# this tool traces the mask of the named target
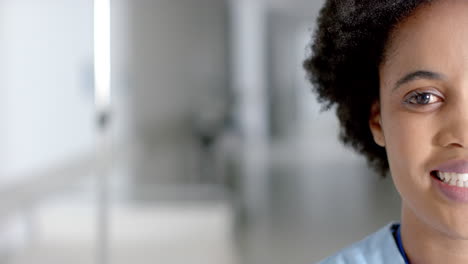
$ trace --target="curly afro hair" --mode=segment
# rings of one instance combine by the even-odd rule
[[[365,155],[371,167],[384,177],[388,171],[388,163],[385,149],[375,144],[369,126],[371,105],[379,99],[379,67],[384,59],[387,46],[393,29],[422,5],[432,2],[431,0],[381,0],[377,1],[363,0],[327,0],[318,17],[318,27],[316,31],[310,48],[311,54],[304,62],[304,67],[320,102],[326,110],[336,105],[336,113],[341,125],[339,137],[343,143],[352,147],[359,152]]]

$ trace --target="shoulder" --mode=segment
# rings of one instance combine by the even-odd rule
[[[391,264],[404,264],[404,261],[398,249],[392,234],[392,228],[396,223],[390,223],[376,232],[344,249],[332,256],[319,262],[318,264]]]

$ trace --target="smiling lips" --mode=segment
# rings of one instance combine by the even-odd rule
[[[460,174],[468,174],[468,160],[453,160],[446,162],[433,169],[433,170],[438,171],[444,172],[448,172]]]
[[[445,183],[449,185],[461,187],[468,187],[468,160],[451,160],[453,161],[446,162],[440,165],[432,171],[431,175],[432,174]]]
[[[457,202],[468,203],[468,160],[453,160],[439,165],[438,167],[431,171],[431,175],[433,175],[436,182],[436,185],[443,195],[450,200]]]

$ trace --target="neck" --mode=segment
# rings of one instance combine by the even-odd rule
[[[403,203],[402,210],[401,232],[402,242],[406,253],[411,264],[425,264],[446,263],[457,264],[468,263],[468,240],[452,237],[450,235],[438,230],[434,227],[429,225],[414,214],[412,210]]]

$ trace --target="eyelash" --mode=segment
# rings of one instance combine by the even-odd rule
[[[409,105],[415,107],[423,107],[429,105],[434,104],[438,102],[443,100],[441,96],[432,92],[422,91],[414,91],[412,92],[406,96],[404,102]],[[428,95],[434,98],[429,99],[430,101],[429,103],[425,103],[411,102],[422,98],[417,98],[420,96],[426,96]],[[430,102],[433,100],[439,100],[435,102]]]

